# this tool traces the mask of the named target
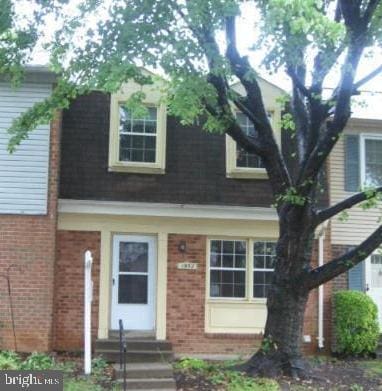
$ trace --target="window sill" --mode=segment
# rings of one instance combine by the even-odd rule
[[[113,164],[115,165],[110,165],[108,169],[109,172],[132,173],[143,174],[157,174],[161,175],[165,174],[165,169],[162,167],[150,165],[138,165],[118,164]]]
[[[252,299],[244,298],[207,298],[207,304],[258,304],[262,304],[266,305],[267,299],[263,298],[250,298]]]
[[[264,169],[258,168],[260,169],[252,168],[247,169],[245,168],[235,168],[231,170],[227,170],[226,174],[227,178],[246,179],[267,179],[268,177],[266,170]]]

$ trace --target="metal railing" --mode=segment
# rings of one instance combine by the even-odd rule
[[[119,342],[120,364],[120,368],[121,372],[123,369],[123,391],[127,391],[126,370],[126,364],[127,348],[127,344],[126,337],[124,332],[123,323],[122,319],[119,319]]]

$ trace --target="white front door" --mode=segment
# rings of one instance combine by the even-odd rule
[[[112,297],[111,328],[115,330],[119,328],[119,319],[123,319],[123,325],[125,330],[154,330],[155,324],[155,292],[156,270],[156,242],[155,238],[150,236],[130,235],[115,235],[113,241],[113,264],[112,287]]]
[[[372,254],[366,261],[366,289],[368,294],[374,301],[378,308],[379,323],[382,332],[382,255],[378,254]]]

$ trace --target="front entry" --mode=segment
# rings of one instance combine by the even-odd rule
[[[372,254],[366,261],[366,289],[368,294],[374,301],[378,308],[378,312],[380,328],[382,333],[382,255],[378,254]]]
[[[111,328],[115,330],[119,328],[119,319],[123,319],[123,325],[126,330],[154,330],[155,326],[155,297],[156,263],[157,253],[156,244],[156,240],[153,236],[130,235],[115,235],[113,239],[113,260],[112,293]]]

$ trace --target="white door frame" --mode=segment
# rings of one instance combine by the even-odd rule
[[[365,290],[371,299],[372,298],[374,302],[375,302],[374,298],[373,297],[370,293],[370,289],[372,289],[371,284],[371,258],[372,254],[367,258],[365,260]],[[381,333],[382,331],[382,313],[380,313],[382,310],[382,305],[381,303],[374,303],[376,304],[378,309],[379,322]],[[382,289],[382,288],[378,288],[381,289]]]
[[[141,234],[115,234],[112,238],[112,251],[111,264],[112,268],[111,295],[110,323],[111,329],[118,329],[118,321],[125,313],[124,328],[127,330],[140,330],[155,331],[156,327],[157,277],[157,268],[158,262],[157,255],[158,251],[157,247],[158,245],[156,236]],[[122,304],[118,302],[119,264],[119,248],[120,242],[129,241],[149,243],[148,264],[148,288],[147,304]],[[129,323],[129,314],[135,320]]]

